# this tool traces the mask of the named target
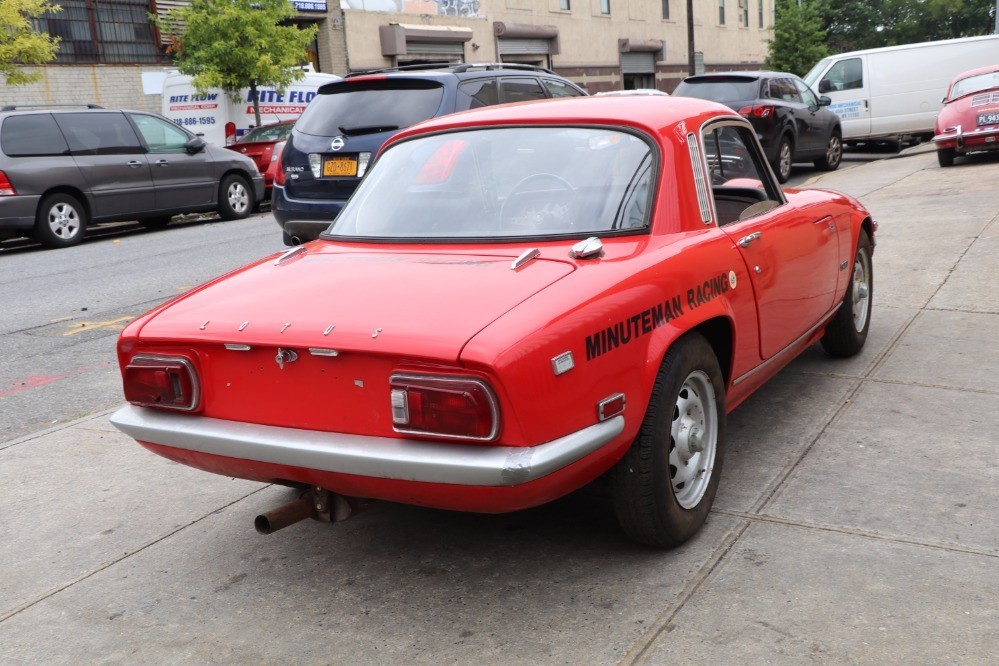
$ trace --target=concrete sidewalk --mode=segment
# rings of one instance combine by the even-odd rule
[[[823,176],[816,184],[858,195],[881,225],[875,256],[875,308],[868,345],[858,358],[838,362],[814,347],[731,415],[725,469],[715,509],[699,536],[679,550],[663,553],[634,546],[619,534],[603,490],[597,485],[546,507],[507,516],[478,516],[383,504],[335,528],[308,521],[266,538],[253,532],[252,517],[292,497],[287,489],[211,476],[153,456],[113,429],[105,412],[0,446],[0,664],[120,662],[181,663],[755,663],[994,663],[999,649],[999,489],[996,456],[999,433],[999,206],[999,161],[980,158],[943,171],[931,153],[882,161]]]

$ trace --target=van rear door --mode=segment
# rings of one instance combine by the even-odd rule
[[[866,138],[871,134],[871,89],[867,58],[858,56],[829,61],[829,67],[821,74],[816,76],[810,73],[807,82],[816,89],[819,95],[829,97],[833,102],[828,108],[842,119],[843,140]]]

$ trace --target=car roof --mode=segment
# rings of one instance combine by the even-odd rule
[[[740,77],[748,79],[775,78],[782,78],[786,77],[801,78],[792,73],[773,71],[764,71],[743,71],[713,72],[686,77],[683,81],[689,81],[699,79],[706,80],[706,79],[722,77]]]
[[[958,75],[952,80],[951,85],[960,80],[973,76],[999,71],[999,64],[995,65],[991,65],[966,71]]]
[[[685,143],[687,132],[697,132],[705,121],[714,117],[725,117],[742,120],[731,109],[718,103],[695,98],[650,95],[646,96],[616,96],[559,98],[485,107],[427,120],[404,130],[391,139],[390,144],[416,134],[479,126],[530,125],[565,125],[620,126],[637,129],[654,136],[670,137]]]

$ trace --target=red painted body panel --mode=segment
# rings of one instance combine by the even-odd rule
[[[121,334],[118,357],[123,367],[135,352],[179,353],[193,361],[203,385],[199,414],[218,419],[330,432],[399,437],[392,431],[388,378],[395,371],[469,375],[485,380],[496,394],[502,421],[498,440],[481,446],[534,447],[596,424],[598,401],[620,392],[627,396],[624,431],[609,444],[552,474],[528,483],[499,487],[436,484],[360,477],[226,457],[143,443],[157,454],[216,473],[263,481],[291,481],[320,486],[340,493],[453,509],[494,512],[530,507],[570,492],[607,470],[623,455],[639,430],[664,353],[678,337],[701,326],[725,332],[727,403],[730,410],[822,334],[822,325],[844,296],[858,232],[868,213],[849,197],[819,190],[787,191],[788,202],[763,215],[721,228],[701,221],[687,141],[707,121],[722,116],[744,124],[727,108],[699,100],[621,97],[543,102],[495,107],[435,119],[398,133],[389,145],[417,134],[486,125],[555,124],[624,126],[650,136],[659,150],[659,170],[648,233],[604,238],[600,258],[570,259],[570,247],[579,239],[427,245],[315,241],[275,266],[274,255],[194,290],[134,321]],[[280,369],[274,360],[278,347],[302,350],[299,360]],[[571,351],[576,368],[556,376],[551,359]],[[541,255],[514,272],[509,262],[533,247]],[[342,352],[336,357],[309,356],[304,350],[317,347]],[[742,250],[736,241],[755,230],[761,239]],[[250,351],[226,350],[224,343],[250,344]],[[783,349],[785,353],[762,368],[764,361]]]

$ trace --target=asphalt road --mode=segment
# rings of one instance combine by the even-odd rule
[[[280,231],[270,214],[260,214],[241,221],[180,221],[161,231],[148,231],[133,223],[100,227],[78,247],[48,251],[27,240],[10,240],[0,244],[0,442],[121,403],[121,385],[115,357],[115,337],[128,321],[166,299],[225,272],[283,248]]]

